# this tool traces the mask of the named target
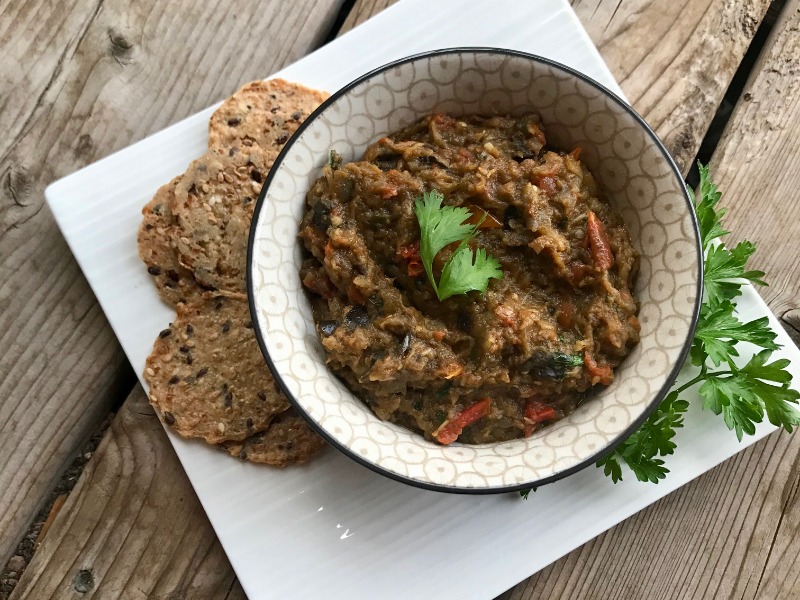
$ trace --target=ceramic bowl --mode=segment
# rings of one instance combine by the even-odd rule
[[[368,73],[337,92],[309,117],[289,141],[273,166],[255,209],[248,258],[248,290],[255,329],[262,351],[282,389],[312,425],[332,444],[357,461],[389,477],[425,488],[462,493],[502,492],[537,486],[559,479],[595,462],[635,430],[666,395],[688,353],[699,309],[702,285],[702,263],[696,219],[680,173],[654,132],[623,100],[582,74],[544,58],[499,49],[448,49],[405,58]],[[599,390],[572,414],[525,439],[485,445],[437,445],[404,428],[381,420],[326,367],[325,356],[316,334],[310,305],[300,282],[301,246],[297,234],[307,192],[334,148],[346,162],[359,159],[369,144],[435,111],[453,114],[518,114],[533,110],[541,115],[549,147],[566,150],[581,146],[581,160],[587,164],[607,198],[619,208],[642,259],[635,296],[640,300],[641,342],[618,369],[612,386]]]

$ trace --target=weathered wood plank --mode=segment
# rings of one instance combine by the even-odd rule
[[[717,108],[769,4],[769,0],[735,0],[724,2],[713,0],[658,0],[649,2],[613,0],[571,0],[573,8],[633,105],[655,129],[685,174],[688,171]],[[358,0],[342,30],[352,28],[397,0]]]
[[[512,599],[584,597],[588,593],[601,597],[640,598],[644,596],[681,599],[730,598],[799,598],[800,516],[800,435],[774,434],[733,459],[574,552],[515,588]],[[759,248],[754,265],[767,271],[771,287],[759,290],[774,311],[797,326],[800,291],[800,209],[794,199],[800,175],[800,28],[800,0],[793,0],[784,7],[713,157],[710,168],[723,193],[722,203],[732,208],[725,222],[735,240],[747,237],[758,241]]]
[[[6,133],[0,142],[0,258],[0,415],[0,477],[0,564],[4,564],[42,499],[76,447],[109,409],[113,388],[119,384],[126,370],[121,350],[103,318],[65,244],[43,206],[44,168],[38,164],[42,150],[27,157],[19,146],[26,133],[45,124],[35,118],[35,107],[45,111],[52,106],[52,95],[60,86],[54,84],[66,54],[73,52],[100,7],[94,2],[65,3],[58,12],[40,2],[18,2],[5,6],[0,16],[0,40],[3,50],[4,75],[1,94],[0,127]],[[36,139],[27,138],[30,146]]]
[[[736,0],[724,2],[713,0],[660,0],[645,2],[622,2],[618,0],[571,0],[573,7],[634,107],[642,114],[659,135],[684,173],[688,171],[717,108],[769,5],[769,0]]]
[[[758,242],[759,250],[754,258],[754,266],[768,272],[770,287],[759,290],[776,314],[781,316],[787,330],[797,333],[800,313],[800,206],[796,200],[800,171],[800,0],[790,0],[785,6],[753,71],[711,162],[712,173],[725,191],[722,202],[731,208],[726,224],[732,230],[734,239],[749,238]],[[784,441],[787,451],[783,462],[774,459],[757,467],[766,471],[776,470],[774,494],[769,501],[770,512],[762,510],[759,528],[769,537],[769,551],[748,588],[756,596],[773,599],[800,598],[800,437],[795,435],[791,445]]]
[[[798,324],[797,313],[800,308],[800,206],[796,199],[800,175],[800,34],[800,4],[795,0],[787,3],[733,113],[711,162],[711,168],[716,181],[726,190],[722,202],[731,209],[725,221],[734,241],[746,238],[757,241],[759,249],[753,260],[754,266],[767,272],[770,287],[758,290],[778,316],[787,315],[790,323]]]
[[[774,434],[568,555],[517,586],[509,600],[592,598],[684,600],[776,598],[757,588],[766,561],[775,547],[773,537],[777,522],[788,517],[789,481],[796,487],[799,472],[800,436]],[[796,598],[800,592],[795,581],[787,597]],[[796,553],[783,564],[784,571],[797,560]]]
[[[122,382],[130,382],[130,372],[120,348],[45,205],[42,193],[46,184],[226,96],[242,82],[262,76],[306,54],[324,40],[342,0],[190,2],[102,0],[15,0],[0,4],[0,44],[4,76],[0,85],[0,239],[0,502],[0,565],[4,563],[67,461],[118,398]]]
[[[12,595],[15,600],[74,599],[82,589],[81,597],[103,599],[129,597],[163,599],[188,598],[195,600],[245,600],[244,595],[204,512],[141,387],[137,385],[113,421],[102,442],[52,526]]]

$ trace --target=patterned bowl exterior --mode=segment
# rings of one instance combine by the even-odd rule
[[[372,72],[335,94],[306,121],[280,155],[261,193],[251,233],[248,282],[251,307],[261,348],[284,391],[322,434],[351,457],[390,477],[423,487],[454,492],[487,493],[520,489],[553,481],[594,462],[641,423],[667,392],[688,352],[699,307],[701,284],[700,243],[693,211],[680,174],[655,135],[625,103],[593,81],[561,65],[533,56],[491,49],[453,49],[408,58]],[[615,381],[568,417],[525,439],[477,446],[434,444],[401,427],[380,420],[329,371],[314,326],[311,309],[300,282],[301,250],[297,235],[306,194],[334,148],[345,161],[357,160],[371,142],[436,110],[455,114],[517,114],[533,110],[541,115],[549,146],[565,151],[581,145],[582,156],[608,198],[619,208],[642,259],[636,294],[640,302],[641,342],[616,372]]]

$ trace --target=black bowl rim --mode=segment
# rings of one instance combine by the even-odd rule
[[[279,387],[302,416],[326,441],[350,458],[373,471],[394,480],[426,490],[456,494],[482,495],[506,493],[536,488],[557,481],[582,470],[612,453],[618,446],[641,426],[667,395],[684,364],[690,350],[700,311],[703,289],[703,258],[700,230],[693,204],[680,171],[661,141],[649,125],[629,104],[603,85],[577,70],[550,59],[526,52],[492,47],[452,47],[423,52],[393,61],[370,71],[341,88],[320,105],[301,125],[284,146],[271,168],[255,206],[248,243],[247,260],[247,292],[251,318],[254,323],[260,323],[259,314],[256,308],[252,274],[255,233],[266,194],[279,167],[292,146],[308,126],[334,102],[362,83],[381,73],[396,67],[427,58],[457,54],[495,54],[519,57],[553,67],[581,80],[599,90],[635,119],[653,141],[682,187],[684,199],[691,217],[695,235],[698,272],[695,303],[687,337],[677,360],[662,386],[654,396],[650,404],[637,419],[602,450],[559,473],[528,482],[503,486],[469,488],[437,484],[419,480],[396,473],[367,460],[334,438],[306,412],[288,388],[272,360],[259,326],[253,328],[261,351]]]

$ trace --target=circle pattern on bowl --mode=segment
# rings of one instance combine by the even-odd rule
[[[254,317],[266,351],[290,394],[326,433],[356,457],[371,463],[387,474],[417,484],[451,490],[498,491],[553,479],[598,455],[647,414],[655,394],[671,382],[692,330],[700,277],[696,228],[683,184],[660,146],[631,113],[593,84],[552,63],[528,56],[476,50],[421,56],[376,73],[337,97],[320,113],[309,120],[288,145],[259,202],[252,240],[250,276],[255,303]],[[369,143],[434,111],[481,114],[539,112],[550,147],[568,151],[580,145],[589,149],[582,156],[606,197],[622,212],[641,254],[641,273],[635,291],[643,314],[641,342],[616,372],[614,384],[598,392],[572,415],[523,440],[477,446],[440,446],[391,423],[382,422],[327,369],[314,329],[311,307],[299,283],[300,255],[295,228],[285,225],[301,221],[306,192],[317,178],[332,148],[346,161],[359,160]],[[277,294],[276,283],[286,294]],[[645,357],[647,369],[638,363]]]

